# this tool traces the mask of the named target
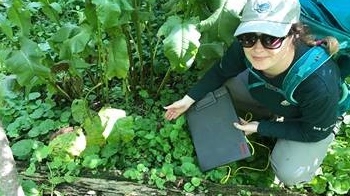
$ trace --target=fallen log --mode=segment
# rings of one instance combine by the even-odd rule
[[[306,196],[306,194],[296,193],[286,189],[279,189],[265,188],[243,185],[223,185],[207,182],[205,183],[206,191],[198,193],[186,193],[180,188],[169,188],[162,190],[143,184],[122,180],[116,180],[97,178],[78,177],[77,180],[71,183],[63,183],[55,187],[54,191],[61,193],[66,196],[137,196],[150,196],[154,195],[159,196],[164,195],[181,196],[179,195],[194,196],[219,195],[224,196],[243,195],[266,196],[274,195],[275,196]],[[37,176],[23,176],[23,179],[32,180],[38,183],[43,183],[47,182],[47,176],[43,175],[39,175]],[[53,192],[45,192],[44,195],[58,195]]]

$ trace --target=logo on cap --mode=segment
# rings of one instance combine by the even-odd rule
[[[254,5],[254,10],[258,12],[258,13],[262,13],[269,12],[271,8],[271,6],[270,2],[266,1],[268,2],[260,3],[259,2]]]

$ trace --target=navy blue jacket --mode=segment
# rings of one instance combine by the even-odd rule
[[[285,99],[282,94],[261,86],[249,90],[253,97],[275,114],[284,117],[284,122],[279,122],[268,120],[261,120],[258,127],[258,133],[264,136],[279,138],[290,140],[308,142],[317,142],[327,137],[332,131],[337,119],[337,104],[340,97],[340,92],[339,83],[340,77],[339,68],[333,60],[329,60],[299,85],[294,93],[294,97],[299,103],[297,106],[281,104]],[[229,48],[221,60],[217,63],[201,78],[199,82],[190,89],[188,95],[195,100],[198,101],[209,92],[214,90],[221,86],[230,78],[236,76],[241,72],[247,69],[243,49],[236,41]],[[259,70],[253,70],[257,73],[265,80],[274,86],[281,88],[283,80],[289,69],[273,78],[267,78]],[[306,45],[298,44],[296,47],[296,51],[293,63],[305,53],[310,48]],[[259,81],[255,76],[249,73],[249,85]]]

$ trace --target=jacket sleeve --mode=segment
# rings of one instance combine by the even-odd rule
[[[227,50],[223,57],[206,72],[206,74],[190,89],[188,93],[189,96],[196,101],[200,100],[203,97],[208,93],[218,88],[224,84],[228,79],[237,75],[245,69],[246,69],[243,59],[244,59],[244,55],[242,47],[235,41]]]

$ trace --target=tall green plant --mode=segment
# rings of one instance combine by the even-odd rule
[[[112,80],[121,79],[116,83],[134,91],[139,86],[144,87],[149,84],[147,80],[154,81],[154,78],[146,78],[150,75],[156,77],[153,72],[154,67],[148,67],[149,61],[152,66],[157,50],[157,46],[160,41],[150,33],[156,33],[154,26],[150,21],[155,19],[154,14],[151,9],[156,1],[130,0],[126,1],[120,0],[86,0],[83,4],[76,2],[80,7],[67,4],[67,8],[63,7],[64,2],[52,2],[45,1],[31,2],[16,0],[5,5],[7,9],[0,17],[0,25],[2,32],[12,41],[8,45],[15,46],[5,53],[5,48],[1,49],[2,58],[9,71],[17,76],[19,83],[27,88],[28,92],[34,87],[41,85],[46,85],[48,89],[61,95],[72,102],[76,98],[84,97],[88,91],[82,91],[86,89],[94,89],[94,93],[105,103],[109,101],[110,84],[117,84]],[[34,19],[41,21],[49,20],[54,23],[43,33],[48,37],[35,35],[36,29],[41,25],[29,23]],[[75,17],[64,17],[62,9],[66,12],[76,13]],[[145,41],[148,37],[157,39],[149,41],[150,45],[144,45]]]
[[[171,1],[166,5],[172,5],[183,10],[177,10],[177,12],[185,13],[182,15],[170,16],[167,20],[161,27],[158,32],[158,37],[164,37],[163,42],[163,48],[166,56],[170,62],[170,66],[167,74],[162,83],[161,88],[168,78],[169,72],[173,70],[178,71],[185,71],[192,66],[195,60],[200,67],[205,68],[210,65],[216,60],[222,56],[228,45],[232,44],[233,38],[233,33],[239,22],[239,15],[246,1],[247,0],[238,0],[234,1],[226,0],[212,1],[214,0],[200,1],[188,1],[184,0],[179,2]],[[193,9],[194,7],[198,9]]]
[[[125,91],[129,89],[135,94],[139,88],[144,89],[153,84],[164,74],[156,71],[159,67],[159,50],[160,40],[163,40],[164,55],[169,59],[169,69],[157,91],[162,90],[171,70],[185,71],[195,62],[205,67],[223,55],[224,50],[233,40],[232,34],[239,21],[238,16],[246,0],[231,1],[227,0],[216,1],[212,0],[201,1],[177,0],[168,1],[162,8],[166,11],[159,9],[152,11],[152,7],[160,4],[155,1],[131,0],[89,0],[76,2],[80,7],[69,5],[73,2],[49,1],[28,2],[19,0],[15,0],[5,5],[7,11],[1,15],[0,26],[4,34],[12,40],[12,45],[17,47],[12,48],[3,59],[10,72],[16,75],[20,84],[27,87],[28,93],[31,88],[40,85],[46,85],[48,89],[61,95],[70,101],[85,96],[87,92],[83,89],[91,89],[104,103],[108,103],[111,81],[116,78],[120,79],[119,85],[123,86]],[[39,24],[31,24],[33,18],[41,20],[48,20],[52,22],[49,32],[43,32],[47,37],[34,35],[36,29]],[[159,29],[159,15],[167,11],[169,18]],[[75,16],[65,17],[62,12],[75,12]],[[165,20],[165,14],[160,19]]]

